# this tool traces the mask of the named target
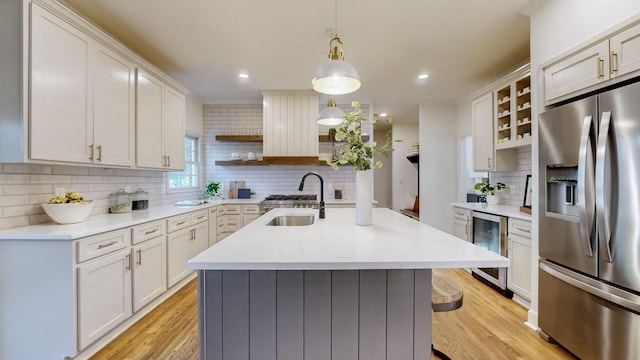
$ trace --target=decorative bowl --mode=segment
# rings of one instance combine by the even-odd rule
[[[42,205],[43,209],[52,220],[60,224],[69,224],[83,222],[89,215],[94,206],[93,201],[88,201],[83,203],[43,204]]]

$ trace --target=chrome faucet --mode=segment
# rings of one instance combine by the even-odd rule
[[[319,218],[324,220],[325,216],[324,191],[323,180],[323,178],[316,172],[307,172],[303,177],[299,186],[299,191],[302,191],[304,187],[304,183],[307,176],[312,175],[314,175],[318,177],[320,181],[320,192],[319,213]]]

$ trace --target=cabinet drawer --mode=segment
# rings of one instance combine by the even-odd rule
[[[225,232],[234,232],[241,228],[242,226],[242,216],[240,215],[227,215],[225,221]]]
[[[191,222],[191,215],[192,214],[189,213],[185,214],[172,217],[168,219],[167,220],[167,232],[170,233],[187,227],[191,225],[190,220]]]
[[[191,224],[195,224],[203,222],[208,220],[207,210],[200,210],[202,211],[198,211],[190,213],[191,217]]]
[[[460,220],[468,221],[471,217],[471,210],[460,208],[455,208],[454,206],[454,218]]]
[[[124,248],[130,245],[131,237],[130,229],[123,229],[101,234],[77,240],[77,259],[78,263],[104,255]]]
[[[241,215],[242,213],[242,205],[224,205],[224,214],[227,215]]]
[[[257,214],[253,215],[243,215],[243,221],[242,225],[245,226],[259,217],[259,215]]]
[[[132,227],[132,244],[137,244],[142,242],[165,234],[166,232],[166,224],[164,220],[159,220]]]
[[[531,238],[531,221],[510,218],[509,221],[508,230],[509,234],[514,234],[529,238]]]
[[[259,214],[259,205],[257,204],[252,204],[250,205],[243,205],[243,213],[246,214]]]

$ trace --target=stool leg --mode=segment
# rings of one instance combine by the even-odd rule
[[[451,360],[447,355],[440,351],[436,349],[435,348],[432,343],[432,352],[438,359],[445,360]]]

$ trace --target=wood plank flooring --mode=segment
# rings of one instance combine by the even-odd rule
[[[482,360],[545,359],[576,359],[558,345],[548,343],[539,338],[536,333],[525,325],[527,310],[516,303],[503,297],[471,277],[470,274],[460,269],[445,271],[460,281],[464,289],[464,303],[462,307],[454,311],[433,314],[433,342],[435,346],[455,360],[464,359]],[[90,360],[113,359],[153,359],[198,360],[197,307],[196,282],[194,280],[148,314],[94,356]]]

